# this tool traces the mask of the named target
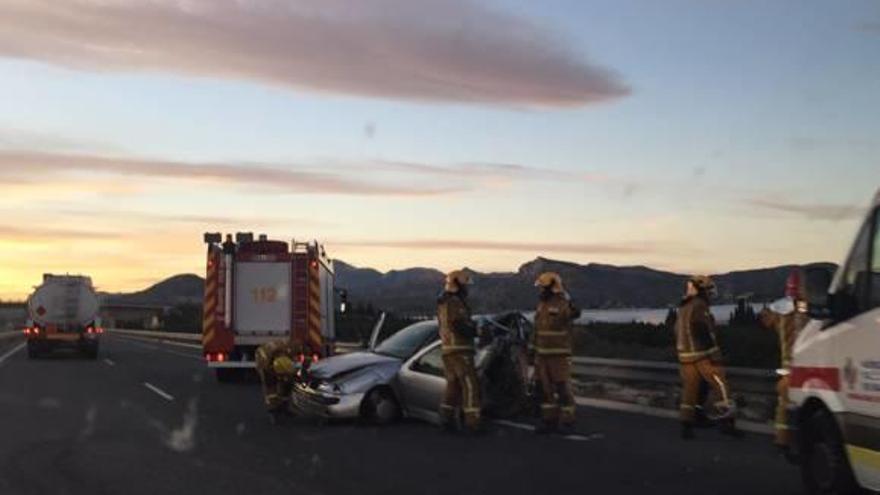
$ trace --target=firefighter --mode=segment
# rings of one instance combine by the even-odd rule
[[[296,372],[296,359],[297,353],[294,345],[287,341],[273,341],[262,345],[258,348],[255,355],[256,361],[256,369],[261,379],[265,405],[273,422],[277,422],[281,416],[291,412],[290,405],[290,399],[294,377]]]
[[[683,439],[690,439],[694,437],[693,429],[696,417],[696,410],[701,380],[705,380],[716,393],[719,400],[715,405],[722,414],[718,417],[722,433],[740,438],[743,434],[735,425],[735,408],[721,361],[721,353],[717,343],[714,320],[709,309],[709,301],[715,294],[715,283],[707,276],[697,275],[688,279],[686,294],[680,305],[676,326],[676,344],[683,386],[680,414]]]
[[[541,421],[536,429],[536,433],[545,434],[558,430],[569,434],[573,429],[575,421],[575,403],[571,385],[571,366],[573,321],[580,316],[580,310],[575,308],[563,286],[561,277],[557,273],[545,272],[538,277],[534,285],[540,289],[539,300],[535,316],[535,330],[533,334],[533,346],[535,354],[535,372],[540,383],[542,396],[541,411]]]
[[[810,319],[806,313],[807,307],[804,287],[800,270],[796,269],[790,275],[786,283],[785,298],[762,310],[759,315],[759,320],[764,327],[777,333],[779,339],[780,357],[780,377],[777,383],[777,391],[778,399],[775,417],[775,433],[774,444],[783,449],[787,449],[790,442],[790,436],[788,426],[788,402],[789,378],[792,350],[793,345],[799,333]]]
[[[461,269],[449,273],[446,278],[444,289],[438,300],[438,318],[446,383],[445,395],[440,408],[441,421],[445,431],[455,431],[458,427],[459,412],[463,414],[465,428],[472,433],[482,432],[481,413],[480,388],[474,365],[476,329],[467,300],[468,286],[472,284],[471,276]]]

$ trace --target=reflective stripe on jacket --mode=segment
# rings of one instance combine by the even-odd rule
[[[535,316],[535,330],[533,341],[536,354],[544,356],[571,356],[573,352],[572,345],[573,321],[578,317],[580,312],[572,304],[567,294],[554,294],[549,297],[540,299]]]
[[[475,353],[474,339],[476,335],[476,329],[471,317],[471,311],[466,302],[457,293],[443,292],[438,301],[438,315],[439,331],[442,344],[442,351],[443,355],[455,353]]]
[[[705,298],[698,296],[693,296],[684,299],[680,306],[676,324],[676,345],[679,361],[683,363],[691,363],[707,358],[719,359],[721,354],[716,339],[714,318],[710,312],[708,303]]]

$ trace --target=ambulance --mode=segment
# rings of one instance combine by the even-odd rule
[[[796,439],[792,458],[800,464],[803,479],[809,493],[857,493],[863,489],[880,490],[880,191],[878,191],[859,229],[848,255],[835,274],[820,268],[812,268],[805,271],[808,310],[811,320],[801,332],[795,344],[790,372],[790,425]]]
[[[225,238],[219,233],[208,233],[203,237],[207,247],[207,256],[203,316],[203,351],[208,367],[214,369],[219,382],[232,381],[245,370],[255,368],[255,351],[265,342],[285,340],[304,350],[298,358],[300,363],[313,362],[332,354],[335,338],[335,278],[332,260],[327,255],[323,246],[316,241],[306,242],[271,240],[263,234],[255,238],[252,233],[228,234]]]

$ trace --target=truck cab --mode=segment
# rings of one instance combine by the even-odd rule
[[[789,392],[791,426],[795,435],[796,458],[800,464],[805,485],[810,493],[855,493],[861,488],[880,491],[880,191],[878,191],[860,227],[847,257],[834,274],[822,269],[811,269],[806,272],[808,308],[811,320],[801,333],[794,347]]]

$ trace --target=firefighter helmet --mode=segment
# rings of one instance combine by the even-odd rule
[[[545,272],[540,274],[535,283],[535,286],[544,289],[548,289],[554,293],[560,293],[564,292],[561,276],[557,273],[553,272]]]
[[[277,357],[273,360],[272,365],[273,370],[276,375],[285,376],[290,376],[295,373],[295,369],[293,360],[289,356],[285,355],[282,355]]]
[[[711,296],[715,296],[717,291],[716,286],[713,280],[709,276],[703,275],[694,275],[689,279],[689,283],[693,285],[696,290],[704,293]]]
[[[445,290],[448,292],[457,292],[464,286],[473,284],[472,278],[468,272],[464,270],[455,270],[448,273],[445,280]]]

